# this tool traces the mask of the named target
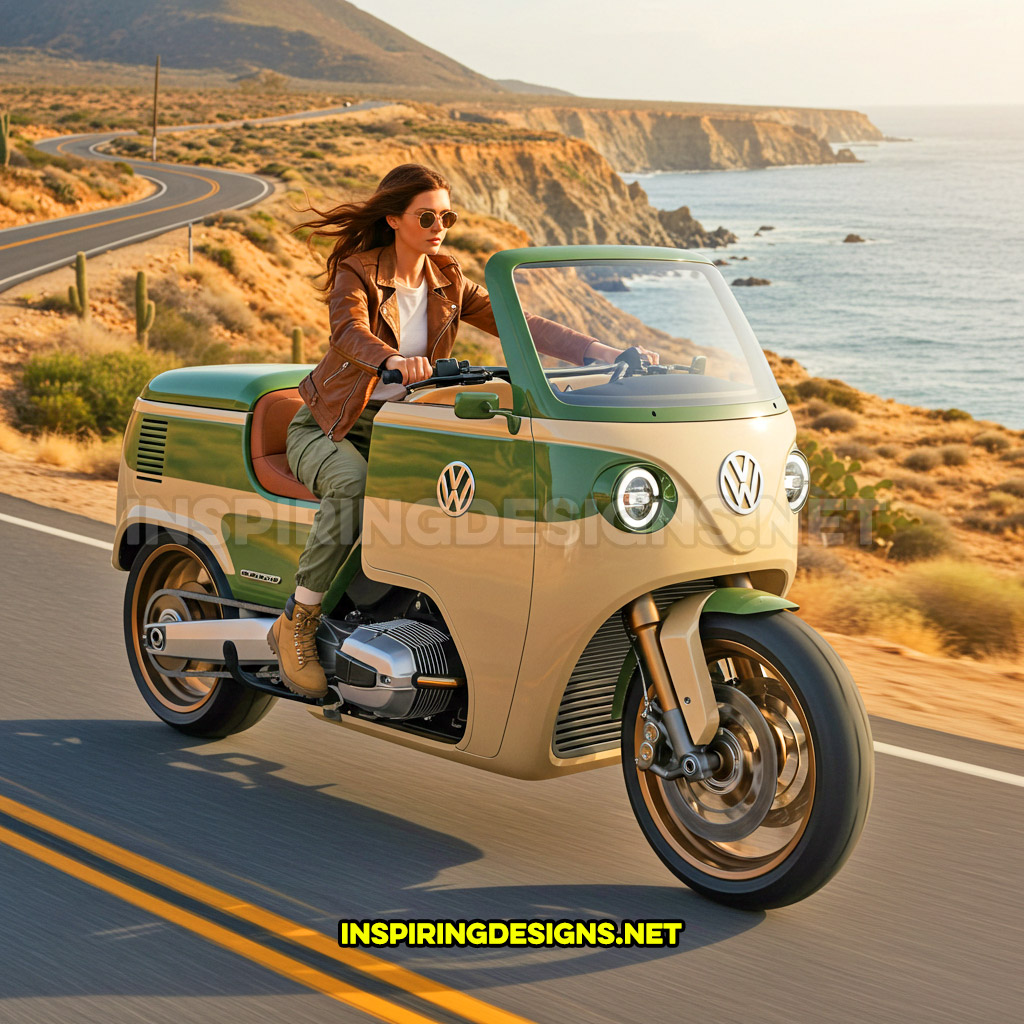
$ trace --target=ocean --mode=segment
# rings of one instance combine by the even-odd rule
[[[1013,428],[1024,428],[1024,106],[864,109],[883,134],[913,141],[847,144],[863,163],[712,172],[623,174],[624,181],[639,180],[654,206],[670,210],[686,204],[708,230],[723,225],[738,234],[740,243],[705,254],[731,263],[721,269],[727,280],[752,276],[770,279],[771,286],[735,288],[735,293],[763,347],[800,360],[813,375],[839,378],[859,388],[906,403],[934,408],[956,407]],[[851,232],[865,238],[864,244],[842,242]]]

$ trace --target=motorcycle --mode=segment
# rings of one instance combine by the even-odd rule
[[[284,453],[287,426],[301,402],[295,389],[310,367],[277,365],[204,366],[170,370],[154,378],[136,402],[126,433],[119,477],[114,567],[128,572],[123,626],[130,665],[141,694],[159,719],[189,735],[220,738],[254,726],[279,699],[303,701],[316,719],[499,774],[537,780],[620,763],[639,828],[669,871],[694,890],[730,906],[761,910],[791,904],[820,889],[848,858],[864,827],[873,786],[873,752],[867,713],[849,673],[833,649],[798,617],[786,595],[795,573],[799,512],[807,498],[810,470],[795,444],[795,423],[748,323],[716,267],[698,254],[658,247],[535,247],[498,253],[486,265],[486,281],[501,339],[492,365],[438,359],[433,376],[381,408],[372,431],[361,537],[325,597],[317,642],[330,693],[317,701],[298,697],[281,684],[266,633],[293,589],[295,568],[319,503],[292,475]],[[537,351],[525,309],[622,350],[617,361],[558,366]]]

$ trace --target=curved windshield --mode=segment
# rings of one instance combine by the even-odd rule
[[[543,367],[555,397],[566,404],[622,407],[724,405],[777,399],[779,391],[765,358],[731,291],[715,268],[705,264],[663,260],[590,260],[578,262],[521,265],[514,270],[514,284]]]

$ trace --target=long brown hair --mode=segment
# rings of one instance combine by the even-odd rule
[[[388,215],[396,216],[404,213],[413,198],[422,192],[443,189],[451,193],[450,184],[442,175],[420,164],[409,163],[395,167],[380,181],[374,193],[365,201],[343,203],[327,211],[309,208],[317,217],[300,225],[299,228],[313,228],[309,241],[318,236],[336,238],[334,246],[327,259],[327,276],[322,290],[329,293],[333,287],[340,262],[355,253],[391,244],[396,234],[386,221]]]

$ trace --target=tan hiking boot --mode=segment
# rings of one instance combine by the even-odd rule
[[[321,604],[307,605],[295,601],[294,595],[288,599],[284,613],[273,623],[267,637],[269,646],[278,657],[282,682],[293,692],[305,697],[318,698],[325,696],[328,691],[326,677],[319,662],[316,641],[316,635],[321,617]]]

